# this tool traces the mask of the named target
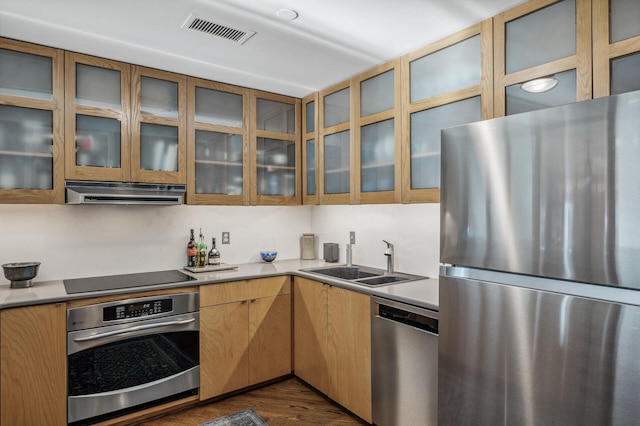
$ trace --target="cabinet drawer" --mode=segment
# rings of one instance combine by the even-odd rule
[[[263,278],[216,284],[206,285],[200,287],[200,307],[221,304],[273,296],[284,294],[290,294],[290,276],[282,276]]]

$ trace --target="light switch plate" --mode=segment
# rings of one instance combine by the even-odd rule
[[[354,244],[356,243],[355,232],[356,231],[350,231],[350,244]]]

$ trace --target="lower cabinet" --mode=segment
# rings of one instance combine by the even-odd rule
[[[200,290],[200,369],[201,373],[200,394],[201,400],[207,399],[291,373],[291,296],[289,275],[202,286]]]
[[[0,313],[0,426],[20,425],[67,425],[66,332],[66,304],[59,303],[16,308],[4,309]]]
[[[294,281],[294,346],[295,374],[340,404],[368,422],[372,422],[371,389],[371,343],[370,296],[360,293],[298,277]]]

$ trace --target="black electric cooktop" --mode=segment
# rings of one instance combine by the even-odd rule
[[[67,294],[71,294],[109,290],[113,290],[137,287],[166,284],[193,281],[197,279],[177,270],[163,271],[117,275],[72,279],[63,280]]]

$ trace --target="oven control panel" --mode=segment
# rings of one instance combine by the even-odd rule
[[[166,313],[173,311],[173,298],[165,298],[151,300],[147,299],[142,301],[131,303],[126,303],[104,307],[103,310],[103,321],[110,321],[127,319]]]

